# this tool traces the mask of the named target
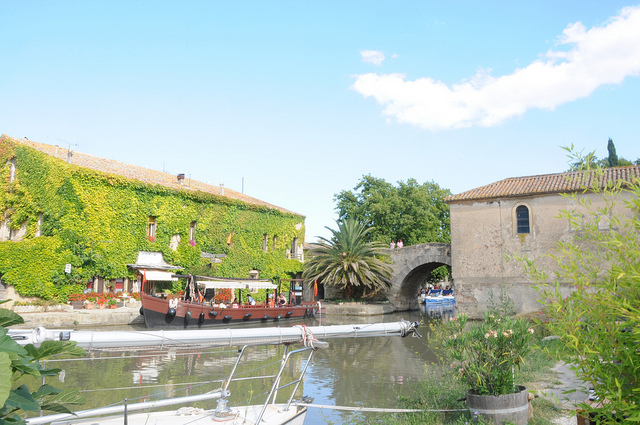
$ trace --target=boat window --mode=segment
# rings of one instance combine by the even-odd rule
[[[529,209],[526,205],[521,205],[516,208],[517,234],[526,234],[530,233],[530,224]]]

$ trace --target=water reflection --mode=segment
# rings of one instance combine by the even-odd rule
[[[59,360],[55,366],[63,369],[64,382],[50,382],[60,388],[79,388],[87,400],[86,409],[120,402],[124,399],[140,400],[197,394],[217,389],[233,367],[238,351],[235,347],[208,349],[186,346],[185,349],[93,352],[83,359]],[[422,327],[423,338],[406,337],[339,339],[329,341],[329,348],[318,351],[296,396],[308,395],[315,398],[314,404],[326,405],[381,407],[401,407],[397,399],[401,395],[409,395],[416,391],[416,386],[423,377],[425,363],[435,361],[435,356],[429,348],[427,327]],[[284,350],[281,346],[249,347],[239,370],[238,377],[263,376],[276,373]],[[418,311],[371,317],[356,316],[342,317],[328,316],[323,324],[330,325],[397,321],[401,319],[416,321],[451,316],[453,311],[443,306],[434,306]],[[271,380],[264,378],[257,381],[244,381],[233,384],[231,403],[255,402],[270,388]],[[307,416],[306,425],[344,422],[350,414],[324,409],[312,408]],[[289,365],[285,373],[287,377],[297,376],[303,365],[303,359],[299,358]],[[312,326],[321,324],[310,319],[306,324]],[[199,407],[213,408],[214,404],[205,404]],[[287,397],[291,393],[282,392],[281,397]]]

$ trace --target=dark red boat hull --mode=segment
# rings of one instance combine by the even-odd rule
[[[276,322],[293,319],[299,319],[314,316],[322,311],[319,303],[309,302],[304,302],[300,305],[287,305],[283,307],[267,307],[263,305],[243,306],[236,308],[220,308],[201,303],[194,303],[183,301],[179,301],[174,314],[169,305],[169,300],[148,295],[141,293],[142,311],[147,327],[155,329],[178,328],[184,329],[208,327],[253,322]]]

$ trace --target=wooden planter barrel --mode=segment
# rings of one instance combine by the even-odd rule
[[[472,415],[479,414],[497,425],[501,425],[504,421],[509,421],[517,425],[527,425],[529,416],[528,401],[528,392],[524,386],[517,386],[519,391],[515,393],[496,396],[484,395],[475,395],[472,391],[468,391],[466,397],[469,410]]]

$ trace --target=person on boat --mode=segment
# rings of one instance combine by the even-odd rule
[[[232,303],[231,308],[238,308],[239,306],[239,302],[237,298],[235,298]]]
[[[274,296],[273,294],[269,294],[268,305],[270,308],[274,308],[275,306],[275,301]]]
[[[286,303],[286,299],[284,295],[285,294],[280,294],[280,296],[278,302],[280,306],[284,306]]]
[[[248,300],[249,305],[256,305],[256,303],[254,299],[251,295],[248,295],[247,302]]]

